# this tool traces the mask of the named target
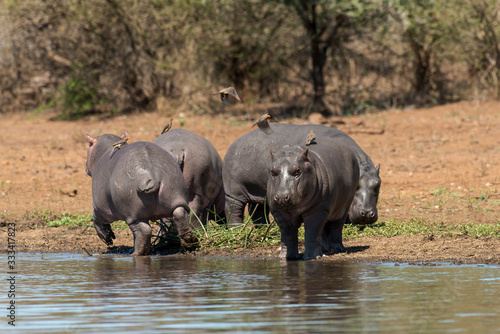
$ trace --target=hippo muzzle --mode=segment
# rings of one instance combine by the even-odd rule
[[[376,207],[369,209],[355,209],[357,208],[352,209],[349,213],[349,218],[352,223],[357,224],[371,224],[377,221],[378,219],[378,211]]]

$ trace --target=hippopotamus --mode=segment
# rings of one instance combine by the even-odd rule
[[[357,159],[353,151],[346,145],[340,144],[330,138],[323,138],[320,144],[307,148],[300,146],[284,147],[276,153],[271,152],[271,162],[269,170],[267,193],[268,203],[272,214],[279,227],[281,235],[281,251],[279,256],[281,259],[294,260],[299,258],[298,247],[298,229],[304,221],[305,235],[305,245],[304,260],[313,259],[323,255],[323,251],[330,254],[345,251],[342,241],[342,231],[344,223],[347,218],[350,206],[357,188],[360,172]]]
[[[198,241],[189,224],[189,212],[187,187],[178,164],[171,155],[155,144],[147,142],[138,142],[131,144],[124,143],[121,147],[110,155],[114,143],[129,136],[124,132],[121,137],[111,134],[106,134],[96,137],[86,135],[89,146],[87,154],[86,170],[88,175],[92,177],[92,197],[94,225],[100,239],[111,246],[115,237],[110,224],[117,220],[124,220],[133,232],[134,240],[134,248],[132,256],[149,255],[151,246],[151,228],[148,222],[163,218],[172,218],[178,232],[182,247],[187,250],[195,248]]]
[[[191,219],[191,223],[198,228],[200,220],[204,225],[208,219],[215,218],[218,222],[225,218],[224,209],[224,202],[225,198],[223,185],[222,172],[223,161],[215,148],[208,140],[190,131],[183,129],[175,129],[162,134],[154,140],[154,143],[161,147],[171,154],[177,162],[181,170],[188,188],[188,204],[197,218]]]
[[[265,206],[267,186],[267,175],[271,157],[269,150],[277,151],[286,145],[305,145],[307,137],[312,129],[316,138],[309,147],[314,147],[322,142],[324,137],[332,138],[334,145],[341,143],[348,146],[355,153],[360,170],[360,178],[359,185],[349,211],[348,221],[359,224],[369,224],[378,220],[377,205],[381,181],[379,174],[380,163],[376,168],[371,159],[359,146],[354,140],[342,131],[326,126],[313,124],[303,125],[281,124],[270,124],[272,131],[268,134],[256,129],[240,137],[232,143],[227,152],[224,159],[223,176],[226,199],[226,215],[230,225],[238,225],[242,223],[245,205],[249,203],[249,211],[254,222],[265,223],[268,219]]]

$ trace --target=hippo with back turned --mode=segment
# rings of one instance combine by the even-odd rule
[[[191,219],[191,223],[198,226],[198,218],[204,225],[208,219],[224,219],[224,192],[222,176],[222,167],[223,163],[221,158],[214,146],[206,139],[190,131],[183,129],[175,129],[162,134],[154,140],[154,143],[161,147],[171,154],[177,162],[182,172],[187,185],[189,198],[188,203],[197,218]],[[213,213],[218,216],[214,217]]]
[[[367,224],[375,222],[378,218],[377,211],[377,204],[381,181],[379,175],[379,164],[376,168],[371,159],[357,144],[354,140],[342,131],[327,126],[312,124],[303,125],[281,124],[271,124],[272,133],[268,135],[258,129],[252,131],[240,137],[232,143],[227,152],[224,159],[223,175],[226,198],[226,215],[231,225],[238,225],[242,223],[245,205],[249,203],[249,211],[254,222],[265,223],[268,217],[264,204],[266,199],[268,167],[271,161],[270,149],[276,152],[286,145],[305,145],[307,137],[311,130],[315,132],[316,139],[311,148],[322,143],[325,137],[332,139],[332,145],[342,144],[347,146],[355,153],[360,170],[360,178],[358,188],[351,205],[348,219],[354,223],[361,224]]]
[[[189,209],[187,201],[188,195],[186,185],[179,167],[171,155],[155,144],[146,142],[138,142],[131,144],[125,144],[112,153],[113,144],[122,139],[128,137],[125,131],[121,137],[110,134],[105,134],[98,137],[86,136],[89,143],[86,166],[87,174],[92,177],[92,202],[94,209],[94,225],[98,235],[106,244],[111,245],[115,236],[110,225],[114,221],[123,220],[127,223],[134,235],[134,251],[132,255],[136,256],[149,254],[151,245],[151,228],[148,221],[172,217],[180,238],[182,247],[189,250],[195,247],[197,239],[189,225]]]
[[[341,144],[335,144],[331,138],[323,138],[320,144],[307,148],[300,146],[284,147],[276,153],[271,153],[271,162],[268,177],[267,197],[272,214],[280,229],[281,237],[280,259],[295,260],[299,258],[298,247],[298,229],[304,222],[305,236],[305,245],[304,260],[313,259],[322,256],[324,252],[330,254],[345,251],[342,241],[342,230],[352,201],[358,185],[360,172],[357,159],[354,153],[348,146]]]

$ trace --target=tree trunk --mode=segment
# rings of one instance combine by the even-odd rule
[[[316,6],[312,4],[311,9],[312,13],[309,27],[309,31],[311,42],[312,72],[312,77],[314,93],[313,102],[313,112],[318,112],[325,116],[331,116],[331,111],[326,106],[324,102],[325,92],[326,92],[323,71],[327,56],[326,52],[328,48],[321,46],[320,37],[318,33],[316,11]]]
[[[410,37],[410,44],[413,51],[415,55],[416,62],[415,75],[415,81],[414,85],[416,92],[417,96],[426,96],[430,92],[431,88],[431,69],[430,65],[431,59],[431,53],[430,48],[426,50],[426,48],[421,45]]]

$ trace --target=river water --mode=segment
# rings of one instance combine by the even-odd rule
[[[16,283],[16,328],[6,324],[10,320],[4,315],[0,328],[21,333],[230,333],[377,333],[381,332],[402,333],[500,333],[500,266],[440,264],[436,266],[352,263],[339,263],[322,261],[282,262],[275,260],[258,260],[173,256],[142,257],[92,256],[60,254],[21,253],[16,255],[17,268]],[[5,314],[9,302],[5,292],[1,300]],[[1,254],[0,263],[7,263],[6,255]],[[3,290],[8,291],[7,281]]]

